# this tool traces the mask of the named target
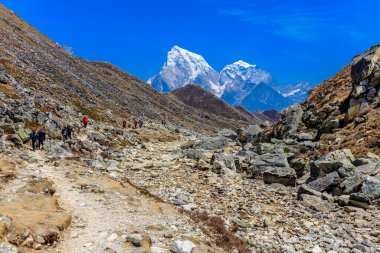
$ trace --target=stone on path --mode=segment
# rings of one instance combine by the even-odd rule
[[[172,244],[171,251],[174,253],[191,253],[193,249],[195,246],[192,242],[187,240],[188,241],[176,241]]]

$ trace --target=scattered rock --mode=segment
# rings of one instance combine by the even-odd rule
[[[341,180],[338,173],[336,171],[331,173],[330,173],[325,176],[321,178],[319,178],[309,183],[308,186],[309,187],[317,191],[321,192],[326,191],[330,192],[331,191],[336,187],[340,185],[341,181]]]
[[[192,242],[187,240],[188,241],[176,241],[172,244],[171,248],[171,252],[176,253],[191,253],[195,246]]]
[[[297,179],[295,170],[289,167],[275,167],[277,168],[272,168],[265,171],[263,175],[263,179],[265,183],[270,184],[277,183],[282,184],[286,186],[295,186],[296,184],[296,179]]]
[[[6,243],[0,243],[0,252],[3,253],[17,253],[19,252],[17,248],[14,245]]]
[[[380,179],[374,177],[368,176],[364,181],[362,187],[362,193],[371,200],[374,200],[380,198]]]

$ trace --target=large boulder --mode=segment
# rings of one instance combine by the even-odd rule
[[[296,184],[296,180],[297,178],[295,170],[289,167],[274,167],[276,168],[271,168],[266,170],[263,175],[264,184],[265,183],[269,184],[276,183],[282,184],[286,186],[295,186]]]
[[[211,150],[220,149],[225,147],[229,145],[230,141],[228,138],[221,136],[218,136],[214,137],[208,137],[204,138],[198,143],[193,146],[194,148],[199,149]]]
[[[108,141],[105,135],[99,132],[91,131],[93,132],[88,133],[88,135],[89,139],[98,143],[103,146],[107,145]]]
[[[171,252],[176,253],[191,253],[195,247],[195,246],[192,242],[187,240],[188,241],[175,241],[171,246]]]
[[[306,171],[310,170],[310,166],[309,161],[303,158],[295,158],[297,159],[292,159],[290,163],[291,167],[295,169],[296,172],[298,177],[302,177]]]
[[[324,159],[327,160],[337,160],[341,161],[345,163],[352,163],[355,159],[350,149],[341,149],[343,150],[339,150],[333,151],[324,156]]]
[[[283,138],[296,138],[298,129],[299,126],[302,121],[303,111],[302,107],[298,104],[296,104],[284,109],[281,113],[281,125],[279,129],[278,128],[276,134],[278,138],[282,139]]]
[[[363,176],[360,172],[356,172],[353,176],[345,178],[344,181],[340,184],[340,188],[341,188],[344,194],[350,194],[359,191],[365,178]]]
[[[263,130],[259,125],[252,125],[245,129],[240,129],[236,130],[237,138],[243,144],[256,142],[259,138],[259,137]]]
[[[261,143],[257,145],[256,150],[259,155],[262,155],[267,153],[273,149],[274,147],[275,149],[275,145],[271,143]]]
[[[25,142],[29,140],[29,136],[31,132],[29,129],[25,129],[21,124],[18,124],[15,128],[15,132],[20,138],[23,142]]]
[[[341,181],[341,180],[337,172],[336,171],[331,173],[330,173],[325,176],[321,178],[319,178],[309,183],[308,184],[309,187],[317,191],[321,192],[325,191],[329,192],[333,190],[336,187],[340,185]]]
[[[374,175],[380,172],[380,163],[370,163],[366,164],[356,167],[356,171],[357,171],[363,174],[364,175]]]
[[[364,181],[362,187],[362,193],[371,200],[379,199],[380,197],[380,179],[378,178],[373,177],[369,176]]]
[[[232,140],[236,140],[236,139],[238,136],[236,132],[229,129],[225,129],[221,130],[218,134],[218,135]]]
[[[341,149],[343,150],[338,150],[331,152],[315,161],[311,162],[310,166],[311,178],[314,179],[325,176],[325,175],[338,170],[343,167],[352,168],[352,163],[355,159],[352,153],[349,149]]]
[[[360,55],[354,58],[351,65],[351,74],[355,88],[362,86],[366,83],[362,80],[367,80],[371,81],[372,78],[374,78],[374,74],[380,70],[380,43],[366,51],[364,55]]]
[[[255,157],[252,161],[251,159],[251,164],[252,166],[261,167],[289,167],[288,159],[287,154],[283,153],[268,153],[263,155]]]
[[[340,161],[334,160],[330,161],[321,159],[323,160],[319,160],[311,162],[310,167],[310,175],[311,179],[316,179],[325,176],[325,175],[333,172],[336,171],[343,166],[343,163]]]
[[[380,44],[379,44],[367,50],[363,55],[360,55],[354,58],[351,64],[351,75],[353,83],[349,104],[348,108],[346,112],[346,121],[351,121],[355,119],[357,115],[362,111],[363,105],[370,103],[374,101],[379,90],[380,82]]]
[[[234,157],[232,155],[220,154],[214,154],[211,160],[211,164],[212,164],[214,169],[217,170],[219,170],[223,168],[227,168],[232,170],[236,170]]]
[[[45,146],[47,157],[51,159],[62,159],[73,156],[73,154],[67,150],[63,145],[62,147],[59,143],[52,141],[50,142],[48,142]]]
[[[328,119],[324,121],[321,127],[321,132],[324,133],[329,133],[333,131],[335,129],[339,128],[339,126],[340,124],[338,119]]]
[[[44,128],[46,133],[49,138],[61,138],[61,131],[63,128],[64,124],[62,124],[52,120],[47,120],[44,125]]]

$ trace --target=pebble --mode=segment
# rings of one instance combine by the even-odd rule
[[[188,241],[176,241],[172,244],[171,249],[172,252],[175,253],[191,253],[195,246],[192,242],[187,240]]]
[[[114,242],[118,237],[119,236],[115,233],[111,234],[107,239],[107,241],[112,242]]]

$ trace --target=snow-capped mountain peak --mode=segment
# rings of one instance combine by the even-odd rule
[[[196,68],[197,64],[204,65],[210,68],[212,67],[205,61],[205,60],[202,56],[191,52],[185,49],[181,48],[177,46],[173,46],[173,47],[168,53],[166,65],[171,66],[176,65],[180,59],[180,61],[185,61],[189,63],[193,63],[193,67]]]
[[[286,87],[279,87],[274,81],[270,73],[260,68],[256,65],[240,60],[224,67],[220,73],[214,70],[201,55],[189,51],[178,46],[173,46],[167,55],[167,58],[164,65],[158,74],[149,79],[148,83],[161,92],[166,92],[183,87],[189,84],[195,84],[200,86],[213,93],[232,105],[241,105],[252,111],[268,109],[282,109],[294,102],[300,95],[304,95],[302,84]]]
[[[228,66],[239,66],[243,68],[248,68],[252,67],[255,68],[256,66],[257,65],[252,65],[244,61],[240,60]]]
[[[148,83],[149,83],[159,91],[165,92],[182,87],[188,84],[197,84],[219,96],[222,94],[223,90],[218,81],[219,73],[212,68],[202,56],[191,52],[175,45],[168,53],[166,62],[165,63],[159,74],[149,79]]]

